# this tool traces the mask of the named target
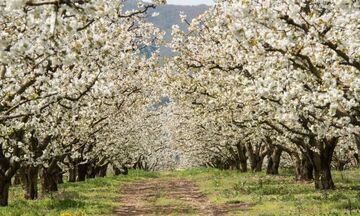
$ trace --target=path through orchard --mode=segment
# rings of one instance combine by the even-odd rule
[[[240,203],[221,205],[216,205],[212,204],[193,182],[183,179],[152,179],[150,180],[132,183],[124,187],[121,191],[121,206],[114,210],[114,215],[119,216],[152,215],[238,215],[239,212],[248,210],[253,204]]]

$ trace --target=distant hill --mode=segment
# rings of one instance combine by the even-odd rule
[[[165,31],[166,32],[165,39],[169,41],[171,38],[171,30],[173,25],[178,25],[182,30],[186,30],[187,28],[186,24],[182,23],[179,15],[182,10],[187,16],[189,21],[190,21],[207,10],[210,7],[206,5],[191,6],[175,5],[165,5],[163,6],[159,6],[155,9],[150,9],[148,13],[149,15],[147,19],[151,22],[155,24],[155,26]],[[137,0],[128,0],[125,5],[125,10],[137,8]],[[161,56],[169,56],[173,55],[170,49],[166,48],[161,48]],[[151,14],[157,11],[160,15],[156,17],[152,17]]]

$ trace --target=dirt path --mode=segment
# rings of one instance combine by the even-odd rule
[[[237,212],[249,209],[251,204],[242,203],[236,204],[216,205],[212,205],[206,197],[205,195],[200,192],[197,186],[190,181],[182,179],[174,180],[164,180],[155,179],[147,181],[131,183],[122,190],[121,206],[114,211],[114,215],[119,216],[150,215],[228,215],[226,214],[235,215],[235,210]]]

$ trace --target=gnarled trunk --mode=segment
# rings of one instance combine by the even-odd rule
[[[86,164],[79,164],[77,167],[77,181],[85,181],[87,173],[88,164],[84,163]]]
[[[128,175],[128,168],[126,166],[122,166],[122,167],[121,169],[114,165],[113,166],[114,173],[117,177],[117,175],[122,175],[120,174],[124,175]]]
[[[5,157],[5,153],[3,148],[3,144],[4,143],[0,142],[0,206],[6,206],[8,205],[8,201],[9,189],[11,185],[11,180],[13,177],[17,172],[20,167],[20,163],[14,160],[10,160],[10,159]],[[19,141],[23,140],[24,134],[25,134],[23,129],[19,129],[21,130],[15,130],[13,134],[11,135],[18,141]],[[13,154],[18,156],[17,154],[19,150],[19,149],[15,147]]]
[[[251,154],[249,158],[250,158],[250,166],[252,171],[255,172],[260,172],[262,169],[263,161],[265,156],[260,154]]]
[[[282,150],[280,148],[274,147],[269,155],[267,170],[267,174],[274,175],[278,175],[279,173],[280,158],[281,158]]]
[[[128,175],[128,167],[126,166],[121,167],[123,168],[123,170],[122,174],[124,175]]]
[[[20,169],[21,177],[21,182],[23,187],[24,193],[24,198],[27,199],[33,200],[38,198],[38,190],[37,186],[38,182],[38,176],[39,168],[31,165],[23,167]]]
[[[118,176],[118,175],[122,174],[121,171],[117,166],[113,165],[112,167],[114,172],[114,175]]]
[[[74,168],[70,168],[68,172],[69,177],[68,175],[68,181],[71,182],[76,182],[76,169]]]
[[[58,170],[51,169],[45,168],[42,171],[41,185],[42,187],[42,193],[45,194],[58,191]]]
[[[95,165],[92,164],[88,166],[87,178],[95,178],[96,176],[97,170]]]
[[[4,179],[0,179],[0,206],[7,206],[8,204],[8,200],[9,190],[11,183],[11,181],[9,180]]]
[[[62,172],[58,174],[57,181],[58,184],[63,184],[64,183],[63,178],[63,172]]]
[[[20,185],[21,183],[21,176],[19,172],[18,171],[16,175],[15,173],[13,184],[14,185]]]
[[[295,169],[296,179],[298,181],[308,181],[313,180],[313,167],[311,161],[304,155],[303,154],[301,159],[300,156],[296,151],[292,151],[294,152],[288,152],[290,155],[293,161]]]
[[[333,155],[334,150],[336,146],[338,139],[334,138],[330,140],[331,141],[325,140],[319,144],[320,149],[319,153],[311,151],[308,151],[314,167],[315,175],[315,188],[317,189],[321,189],[326,190],[335,188],[335,185],[332,179],[331,170],[331,163]]]
[[[335,164],[335,166],[336,170],[341,171],[342,171],[346,168],[345,167],[349,162],[349,160],[336,159]]]
[[[247,172],[247,160],[240,160],[240,171],[243,172]]]
[[[360,134],[356,134],[355,137],[355,141],[357,146],[358,152],[359,153],[355,153],[354,156],[356,159],[358,167],[360,167]]]
[[[107,172],[107,169],[108,165],[107,164],[99,167],[98,166],[97,172],[97,176],[100,177],[105,177]]]
[[[251,169],[253,172],[260,172],[262,169],[263,160],[268,153],[268,148],[263,145],[259,145],[255,146],[255,152],[253,149],[251,145],[249,143],[247,146],[247,151],[250,159],[250,163]]]
[[[238,142],[236,146],[237,147],[238,157],[239,164],[239,168],[241,172],[247,172],[247,162],[246,151],[246,147],[240,142]]]
[[[262,170],[263,158],[262,158],[258,156],[252,156],[250,162],[251,160],[251,170],[254,172],[260,172]]]
[[[332,179],[331,170],[331,160],[326,157],[328,156],[324,157],[324,154],[321,154],[319,158],[321,158],[320,160],[318,159],[314,159],[316,160],[315,165],[315,188],[318,189],[323,189],[325,190],[330,189],[334,189],[335,187],[334,183]]]
[[[301,165],[300,180],[309,181],[314,179],[313,173],[314,169],[312,164],[310,160],[308,158],[304,157],[303,157],[301,161]]]
[[[9,189],[11,185],[11,180],[18,170],[20,166],[19,163],[15,162],[16,163],[11,163],[10,161],[5,159],[4,155],[2,153],[2,147],[0,142],[0,206],[6,206],[8,205],[8,201]]]

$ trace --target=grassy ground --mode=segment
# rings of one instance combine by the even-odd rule
[[[92,179],[77,183],[67,183],[61,184],[58,192],[34,201],[27,201],[23,199],[22,191],[20,187],[12,188],[9,195],[10,197],[10,202],[8,207],[0,207],[0,216],[42,216],[46,215],[53,216],[65,216],[108,215],[112,213],[113,209],[119,205],[119,191],[122,185],[132,182],[151,178],[155,178],[159,176],[159,174],[139,171],[133,171],[127,176],[109,177]]]
[[[241,215],[334,215],[360,215],[360,169],[341,172],[332,172],[337,189],[326,193],[328,198],[324,199],[324,192],[315,190],[312,183],[298,183],[293,180],[293,175],[290,171],[282,170],[281,175],[276,177],[268,176],[263,173],[240,173],[236,171],[222,171],[214,169],[191,169],[175,172],[153,173],[138,171],[131,171],[128,176],[122,176],[92,179],[79,183],[66,183],[61,185],[58,192],[34,201],[27,201],[22,198],[21,187],[12,188],[10,194],[10,205],[4,208],[0,206],[0,215],[49,215],[74,216],[97,215],[108,215],[112,213],[115,207],[119,207],[120,188],[127,183],[154,178],[159,178],[166,180],[187,179],[193,181],[214,205],[223,205],[241,203],[250,203],[254,204],[249,211],[241,212]],[[155,205],[164,206],[175,204],[180,205],[180,200],[169,199],[159,195]]]
[[[184,177],[194,181],[200,188],[200,190],[208,196],[211,202],[221,204],[241,203],[243,202],[256,204],[248,212],[241,212],[241,215],[307,215],[360,215],[360,169],[340,172],[334,171],[333,176],[337,189],[332,191],[327,191],[327,199],[324,191],[315,190],[313,183],[299,183],[294,181],[294,175],[290,171],[282,170],[281,176],[268,176],[264,173],[241,173],[234,171],[222,171],[214,169],[194,169],[190,170],[186,170],[175,173],[167,173],[168,176]]]

